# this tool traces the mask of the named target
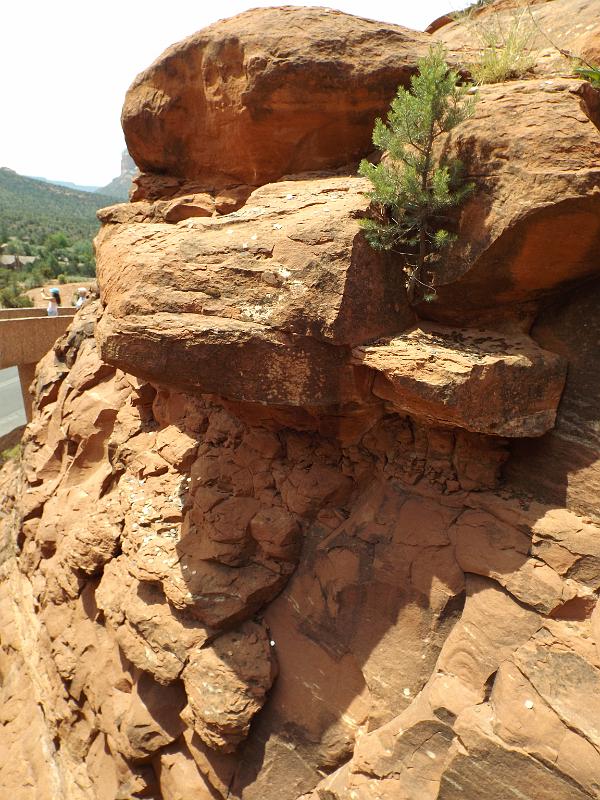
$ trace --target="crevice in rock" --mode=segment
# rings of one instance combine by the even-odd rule
[[[498,671],[496,670],[488,677],[484,685],[484,694],[482,702],[486,703],[489,702],[497,675]]]

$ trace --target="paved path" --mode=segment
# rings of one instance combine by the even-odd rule
[[[25,424],[26,418],[21,392],[19,377],[17,367],[11,367],[0,370],[0,436],[8,433],[18,426]]]

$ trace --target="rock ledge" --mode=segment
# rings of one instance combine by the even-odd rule
[[[512,437],[528,437],[542,435],[553,427],[566,373],[566,364],[560,357],[540,348],[528,336],[502,334],[492,331],[455,328],[423,324],[394,338],[353,350],[353,361],[377,371],[373,389],[374,394],[390,402],[394,409],[434,423],[460,427],[473,432]]]

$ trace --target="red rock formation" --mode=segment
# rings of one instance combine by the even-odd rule
[[[375,395],[386,400],[393,409],[436,424],[441,422],[474,432],[505,436],[537,436],[554,427],[556,410],[564,384],[564,363],[553,353],[541,350],[529,337],[476,329],[463,330],[423,324],[392,339],[354,349],[355,362],[372,368],[377,372],[372,390]],[[487,396],[487,404],[481,404],[482,395]]]
[[[418,57],[427,52],[428,36],[397,26],[352,17],[330,9],[288,7],[255,9],[211,26],[167,50],[150,68],[138,76],[127,93],[122,118],[128,149],[142,171],[197,181],[203,186],[215,188],[243,184],[257,186],[305,170],[325,169],[345,165],[370,151],[370,133],[374,119],[386,109],[399,83],[407,84]]]
[[[146,198],[105,210],[97,245],[101,301],[84,307],[35,373],[35,416],[25,432],[23,458],[0,471],[0,788],[15,800],[112,800],[116,798],[280,800],[588,800],[600,796],[597,690],[600,686],[598,440],[596,198],[600,134],[579,108],[572,81],[533,79],[483,90],[477,115],[451,141],[479,182],[477,193],[461,214],[459,243],[444,266],[438,297],[428,314],[452,325],[420,320],[406,304],[399,264],[368,249],[356,221],[366,208],[365,184],[348,170],[282,177],[284,157],[272,174],[246,150],[234,160],[221,138],[196,146],[172,136],[176,108],[161,95],[153,112],[147,89],[185,71],[183,88],[218,85],[220,104],[199,104],[187,133],[231,112],[243,141],[254,142],[258,124],[283,137],[285,114],[297,133],[303,102],[292,65],[345,75],[349,109],[356,75],[366,88],[355,142],[367,140],[381,73],[390,39],[421,43],[428,38],[331,12],[289,9],[255,11],[214,26],[171,50],[134,84],[124,114],[154,155],[138,151],[139,165],[174,172],[145,178]],[[342,142],[333,162],[331,141],[316,134],[293,168],[341,165],[357,153]],[[274,92],[280,122],[252,119],[255,85],[266,99],[287,75],[289,94]],[[265,185],[228,197],[215,194],[214,169]],[[340,105],[327,106],[323,94],[305,123],[320,132],[340,119]],[[312,32],[281,31],[281,19],[315,26]],[[346,38],[348,51],[333,63],[332,45]],[[177,151],[181,172],[159,159]],[[409,56],[387,76],[415,68]],[[319,59],[324,20],[332,26]],[[285,138],[287,159],[298,140]]]
[[[600,243],[600,137],[596,128],[581,108],[577,91],[582,83],[554,76],[540,80],[517,81],[480,87],[475,117],[455,129],[446,147],[464,162],[466,175],[474,179],[478,190],[460,211],[459,239],[436,279],[439,301],[421,310],[421,314],[460,324],[481,318],[487,322],[516,314],[522,305],[597,274]]]
[[[155,380],[165,380],[171,385],[192,386],[233,399],[282,405],[317,406],[364,401],[369,393],[364,373],[349,366],[349,346],[405,327],[414,317],[403,299],[402,276],[389,259],[382,259],[359,237],[356,217],[369,205],[364,196],[365,181],[356,177],[330,177],[272,183],[254,192],[243,209],[232,214],[171,224],[110,219],[98,240],[98,273],[107,310],[97,332],[103,358],[125,369]],[[369,305],[364,304],[364,286],[369,283]],[[231,368],[224,373],[221,365],[226,358]]]
[[[571,53],[573,57],[597,63],[600,57],[600,25],[596,0],[552,0],[551,4],[543,0],[533,0],[525,6],[518,0],[494,0],[482,4],[479,8],[471,8],[469,14],[441,17],[427,29],[451,51],[457,51],[463,53],[463,65],[477,59],[483,45],[482,29],[491,26],[505,35],[514,19],[523,15],[521,30],[527,33],[527,44],[535,57],[534,74],[569,74],[572,66],[567,57],[559,52]]]

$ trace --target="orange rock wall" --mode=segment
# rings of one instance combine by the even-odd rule
[[[600,677],[599,658],[593,643],[595,593],[600,586],[598,527],[566,509],[494,491],[506,449],[494,438],[427,427],[399,414],[384,415],[367,433],[347,445],[287,420],[232,406],[218,398],[178,392],[144,383],[102,363],[89,333],[96,309],[88,306],[70,332],[37,368],[37,414],[27,431],[19,488],[18,561],[7,557],[2,568],[2,750],[10,755],[0,768],[0,785],[18,787],[18,797],[215,797],[274,798],[375,796],[454,797],[459,783],[465,797],[498,797],[510,787],[529,797],[594,797],[598,769],[593,702],[582,717],[583,697]],[[470,789],[473,770],[489,762],[488,776]],[[35,740],[26,735],[31,725],[39,726]]]
[[[600,798],[600,568],[598,363],[598,174],[600,135],[591,112],[596,93],[540,61],[531,79],[482,89],[475,116],[445,143],[462,156],[477,191],[454,221],[460,237],[438,275],[438,301],[415,309],[406,303],[400,259],[368,249],[356,220],[368,209],[367,188],[349,161],[367,153],[372,116],[384,112],[396,82],[407,82],[431,37],[325,10],[289,8],[253,11],[212,27],[170,49],[133,83],[124,108],[125,134],[142,169],[131,203],[104,209],[97,247],[101,300],[80,310],[70,328],[38,365],[33,387],[35,414],[24,435],[22,460],[0,470],[0,794],[19,800],[571,800]],[[440,28],[458,62],[469,53],[454,23]],[[573,0],[534,6],[539,14],[572,10]],[[283,176],[287,169],[323,171]]]

